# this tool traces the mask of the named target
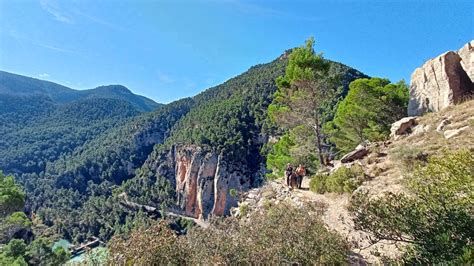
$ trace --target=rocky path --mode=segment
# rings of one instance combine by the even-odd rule
[[[309,183],[310,179],[304,178],[302,186],[302,190],[298,190],[294,192],[297,195],[304,201],[309,202],[321,202],[328,206],[322,218],[328,229],[335,230],[345,238],[351,246],[352,254],[351,258],[353,263],[361,264],[366,263],[380,263],[379,253],[389,257],[394,257],[400,255],[400,250],[395,243],[387,241],[383,241],[375,243],[368,233],[355,229],[354,223],[350,214],[347,208],[350,202],[351,194],[339,194],[333,193],[319,194],[309,191]],[[378,185],[385,182],[380,180],[371,180],[364,183],[365,186],[373,187],[374,185]]]
[[[165,214],[168,216],[179,217],[184,219],[193,221],[195,224],[199,226],[204,228],[208,228],[210,225],[207,221],[184,215],[178,214],[170,211]]]
[[[305,204],[316,204],[326,206],[325,211],[321,217],[328,229],[336,231],[345,238],[351,247],[351,254],[350,259],[352,264],[382,263],[377,255],[380,253],[390,257],[395,256],[399,254],[399,250],[393,243],[385,242],[379,242],[374,244],[370,237],[367,233],[355,229],[352,219],[347,209],[350,199],[350,194],[337,194],[333,193],[319,194],[313,192],[309,190],[309,185],[310,179],[304,177],[301,189],[290,190],[283,182],[283,180],[277,180],[269,182],[263,187],[254,189],[249,191],[244,198],[240,206],[246,205],[251,209],[257,209],[262,207],[265,201],[271,201],[275,204],[284,201],[290,201],[299,207]],[[237,212],[233,215],[239,215]]]

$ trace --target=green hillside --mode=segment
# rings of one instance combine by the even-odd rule
[[[56,160],[61,156],[71,153],[74,149],[95,138],[108,129],[125,123],[127,119],[135,116],[140,113],[129,103],[120,100],[110,99],[93,99],[81,100],[61,105],[53,104],[50,99],[43,97],[26,96],[22,97],[10,96],[1,96],[0,101],[5,100],[0,107],[0,135],[0,167],[4,172],[19,174],[44,172],[46,164]]]

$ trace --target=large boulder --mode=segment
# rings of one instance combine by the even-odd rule
[[[444,131],[445,127],[451,123],[450,118],[444,118],[437,127],[436,130],[437,132],[442,133]]]
[[[463,127],[458,129],[446,130],[444,133],[444,137],[447,139],[449,139],[453,137],[457,136],[463,132],[469,129],[469,126],[465,126]]]
[[[406,134],[411,133],[411,129],[416,125],[416,117],[405,117],[393,123],[391,127],[391,132],[390,136],[396,139],[400,136]]]
[[[473,93],[474,87],[472,80],[471,80],[473,72],[472,63],[472,53],[473,51],[471,43],[467,43],[459,52],[450,51],[428,61],[421,67],[416,69],[411,76],[410,97],[408,108],[408,115],[413,116],[420,115],[426,112],[439,111],[449,106],[457,103]]]
[[[365,147],[361,145],[359,145],[355,150],[343,156],[340,161],[342,163],[347,163],[364,158],[369,152],[369,150]]]

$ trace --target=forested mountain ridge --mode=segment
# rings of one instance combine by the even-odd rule
[[[82,97],[89,99],[90,98],[108,98],[124,100],[131,103],[136,108],[141,111],[151,111],[162,105],[146,97],[132,93],[129,89],[121,85],[108,85],[106,86],[100,86],[96,88],[87,90],[81,90],[80,92]]]
[[[191,99],[184,99],[173,103],[159,107],[156,111],[142,114],[132,118],[127,121],[109,129],[97,137],[76,148],[72,153],[62,156],[57,160],[48,164],[43,173],[22,175],[21,180],[29,194],[29,201],[27,201],[27,209],[35,213],[46,224],[53,225],[63,234],[74,240],[81,241],[87,236],[98,235],[105,240],[115,232],[132,225],[128,222],[134,215],[128,216],[120,206],[119,201],[112,192],[124,181],[134,175],[135,168],[141,165],[152,149],[154,144],[162,142],[168,135],[170,129],[179,118],[189,110],[193,103]]]
[[[119,85],[115,85],[101,86],[94,89],[84,90],[75,90],[68,87],[51,82],[15,74],[3,71],[0,71],[0,95],[21,96],[45,96],[50,98],[55,103],[61,104],[83,99],[95,98],[120,99],[131,103],[136,108],[141,111],[152,111],[160,105],[152,100],[143,96],[133,94],[130,90],[123,86]]]
[[[15,95],[15,96],[42,95],[46,96],[57,102],[61,103],[71,101],[76,98],[76,92],[72,89],[65,86],[61,85],[51,82],[15,74],[3,71],[0,71],[0,94]]]
[[[103,86],[89,90],[74,90],[55,83],[0,71],[0,132],[2,136],[0,140],[0,169],[8,173],[22,174],[38,174],[45,171],[47,163],[51,163],[61,157],[71,153],[74,149],[95,138],[110,128],[119,126],[127,121],[127,119],[136,116],[142,112],[155,109],[161,105],[145,97],[133,94],[129,89],[119,85]]]

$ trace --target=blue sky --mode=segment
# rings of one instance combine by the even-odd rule
[[[163,1],[140,0],[114,1],[0,0],[0,69],[7,71],[53,81],[77,89],[85,89],[108,84],[123,84],[136,93],[144,95],[163,103],[193,95],[213,85],[217,85],[256,64],[268,62],[279,56],[286,49],[302,45],[310,35],[316,38],[316,50],[323,52],[326,58],[344,63],[372,76],[386,77],[394,81],[405,79],[408,83],[411,72],[426,60],[448,50],[458,49],[465,43],[474,38],[474,1],[453,0],[445,1],[428,0],[372,1],[355,0],[273,1],[216,0],[198,1],[171,0]]]

